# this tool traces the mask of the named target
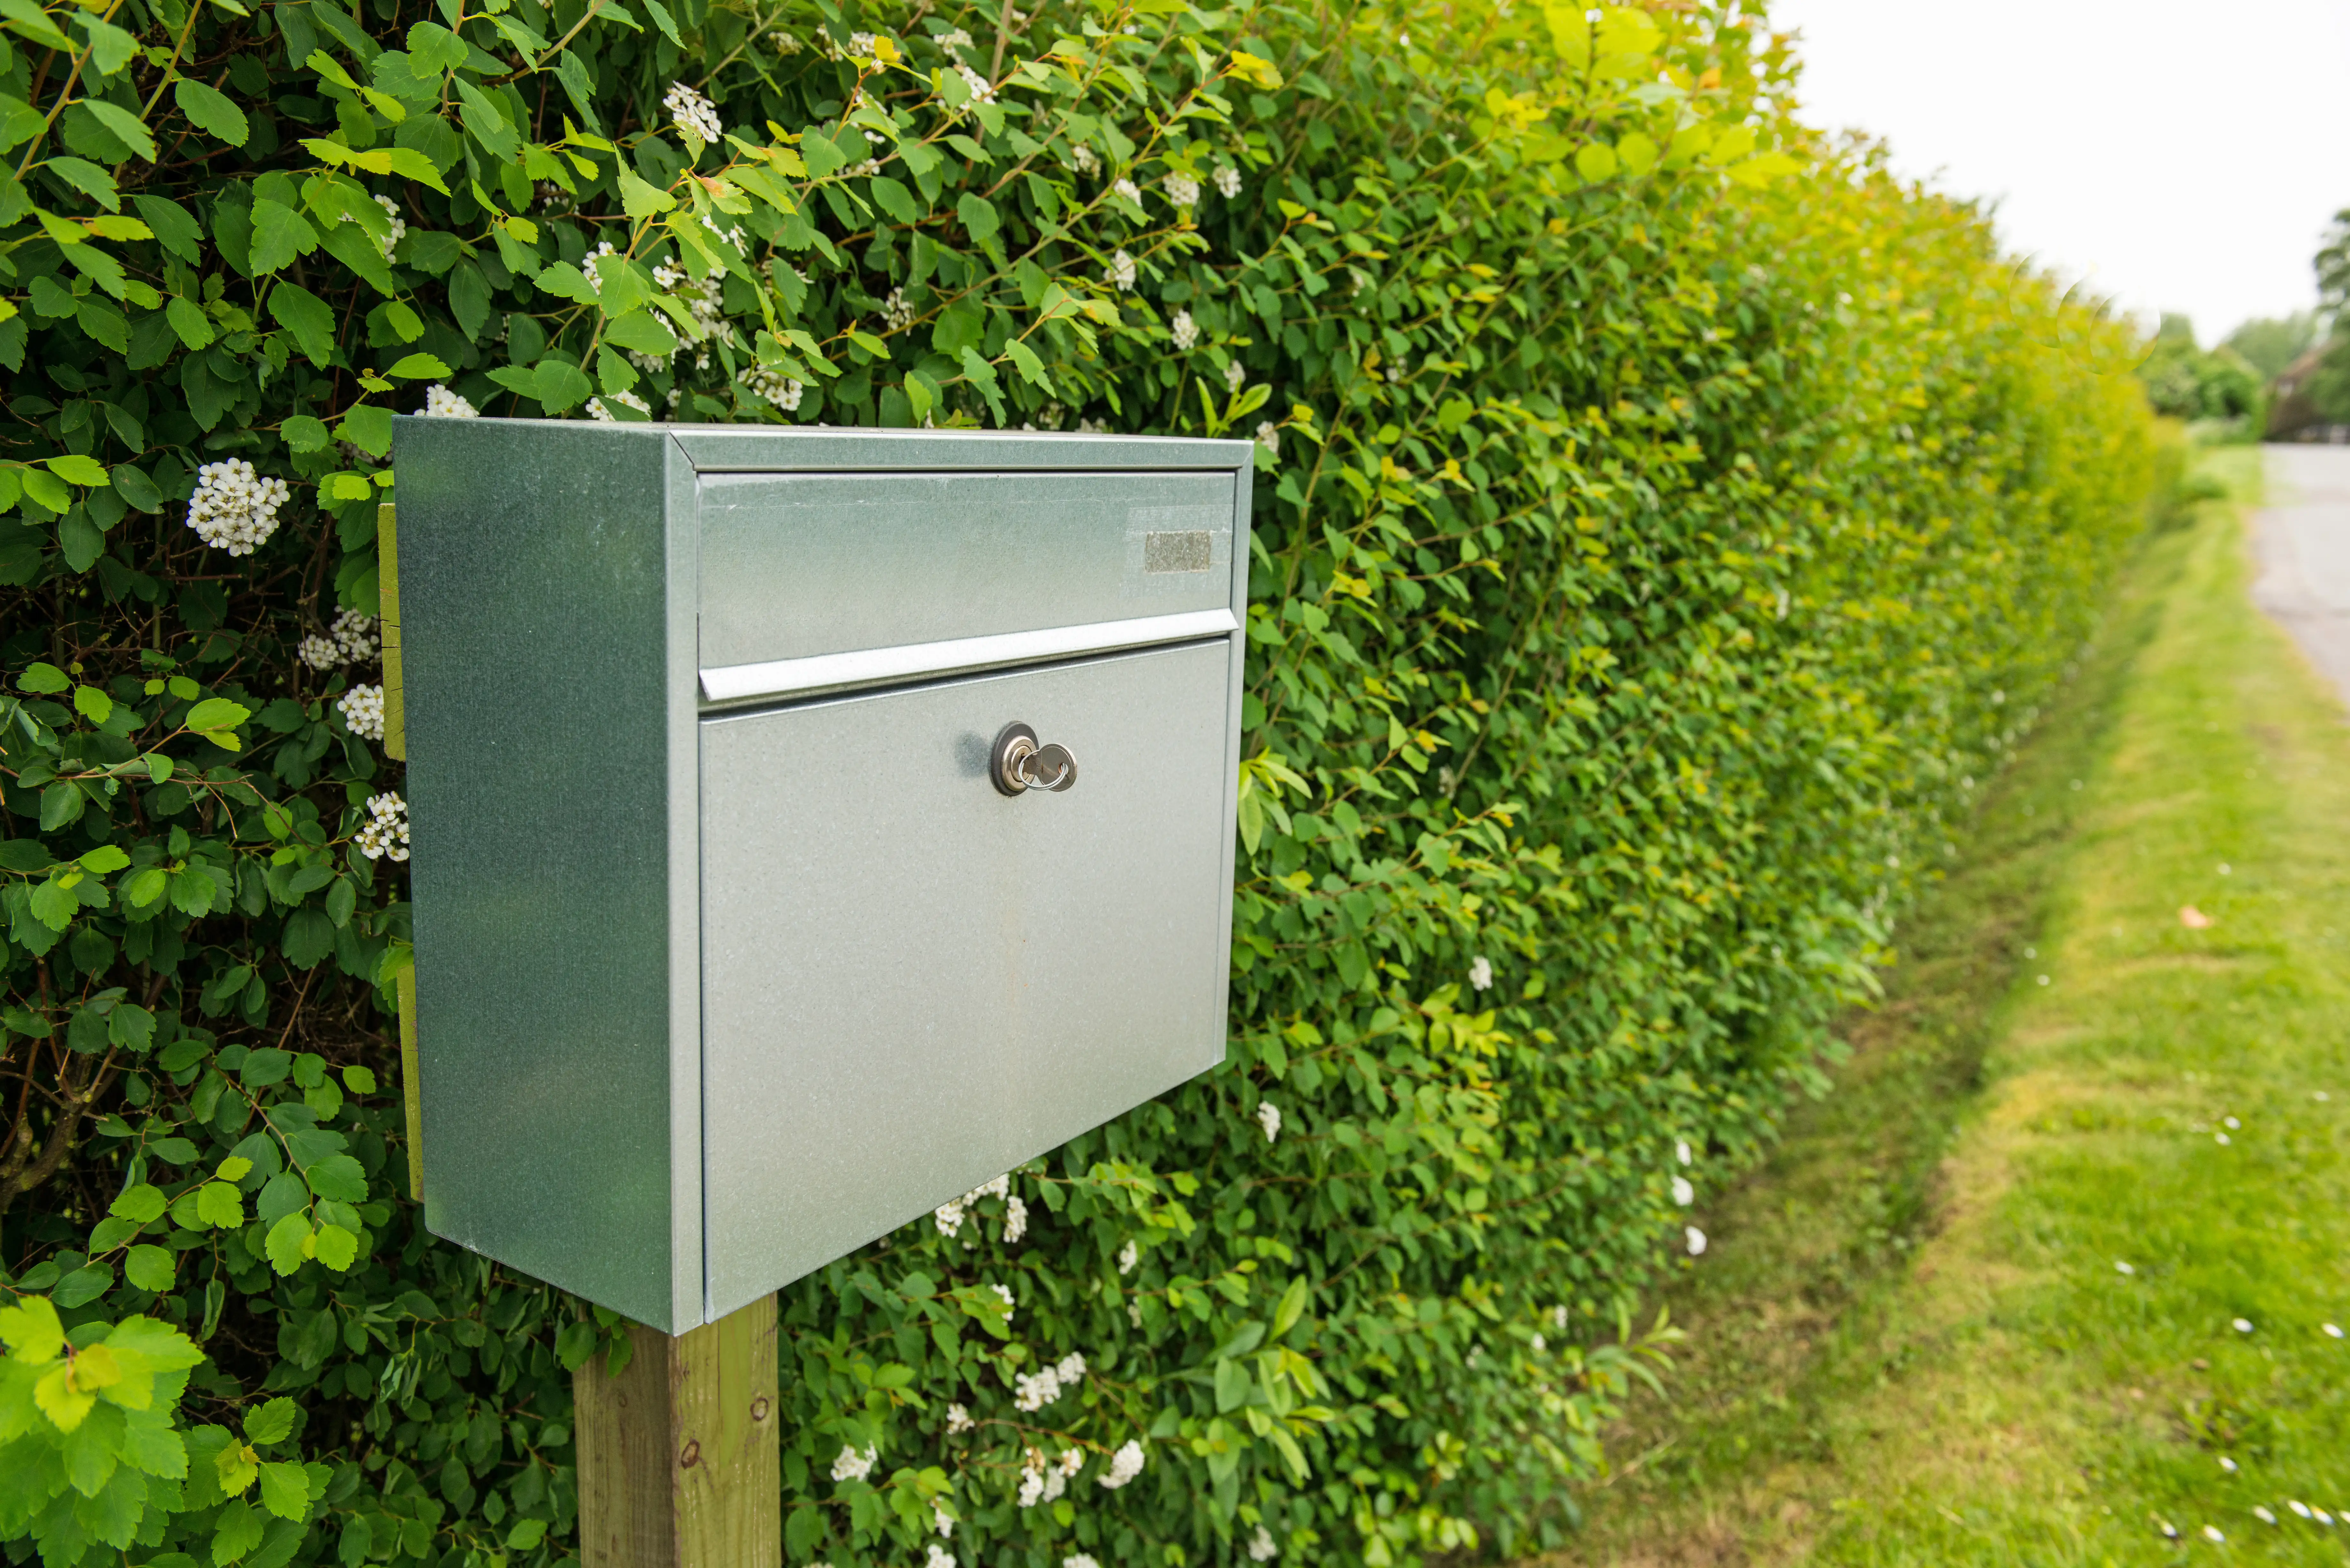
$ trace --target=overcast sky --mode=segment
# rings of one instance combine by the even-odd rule
[[[2311,257],[2332,214],[2350,204],[2350,0],[1770,0],[1772,26],[1803,33],[1804,117],[1829,129],[1859,128],[1888,139],[1900,172],[1934,178],[1950,193],[1996,198],[2002,241],[2141,314],[2186,311],[2207,347],[2245,318],[2284,314],[2314,302]]]

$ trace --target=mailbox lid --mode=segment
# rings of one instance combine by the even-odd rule
[[[1234,640],[1218,640],[702,721],[705,1257],[712,1318],[770,1292],[1217,1064],[1223,1053],[1232,857],[1227,747]],[[1014,720],[1075,753],[1080,778],[1067,793],[1003,796],[986,776],[990,743]]]
[[[706,696],[789,690],[782,672],[764,677],[750,672],[827,655],[957,643],[1057,628],[1168,619],[1174,637],[1230,626],[1213,612],[1235,612],[1233,551],[1242,474],[1224,469],[1108,472],[702,473],[700,484],[700,657]],[[1158,640],[1146,627],[1113,639],[1128,643]],[[951,652],[931,668],[954,668]]]

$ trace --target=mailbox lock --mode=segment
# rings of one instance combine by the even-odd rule
[[[1006,796],[1015,796],[1031,789],[1066,791],[1073,785],[1077,773],[1074,758],[1066,748],[1057,744],[1040,745],[1035,731],[1028,724],[1014,722],[1002,730],[992,748],[990,774],[995,788]]]

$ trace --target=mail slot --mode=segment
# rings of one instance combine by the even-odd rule
[[[397,421],[399,639],[406,743],[425,1224],[436,1233],[671,1334],[715,1319],[1213,1066],[1223,1055],[1252,448],[1243,441],[1000,433],[671,426],[422,418]]]

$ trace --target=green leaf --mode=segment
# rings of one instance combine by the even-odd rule
[[[319,249],[318,235],[307,220],[291,207],[272,200],[265,199],[255,201],[252,210],[253,233],[251,260],[255,276],[276,272]]]
[[[83,869],[100,876],[127,867],[130,862],[129,855],[118,846],[104,845],[85,853],[77,862]],[[94,688],[81,687],[76,692],[76,705],[88,714],[90,711],[83,705],[83,694],[87,693],[99,704],[103,704],[110,711],[111,701]],[[106,713],[89,713],[95,721],[102,722]]]
[[[245,115],[232,100],[215,88],[188,78],[179,78],[173,84],[174,103],[192,126],[231,147],[242,148],[250,137],[250,126]]]
[[[21,690],[38,694],[55,694],[68,691],[72,683],[64,671],[50,664],[36,661],[28,666],[19,676],[17,683]]]
[[[641,180],[624,166],[619,171],[619,185],[626,215],[632,219],[644,219],[673,209],[677,205],[675,198]]]
[[[427,71],[437,75],[454,70],[464,65],[470,52],[464,41],[448,28],[429,21],[420,21],[411,26],[406,36],[407,48],[412,66],[421,79]]]
[[[90,41],[90,60],[100,77],[111,77],[119,73],[137,51],[137,41],[133,34],[86,13],[77,18]],[[97,99],[84,99],[94,108]],[[146,155],[152,161],[152,151]]]
[[[260,1466],[260,1497],[265,1509],[281,1519],[299,1521],[307,1516],[311,1500],[308,1480],[303,1467],[297,1463],[270,1462]]]
[[[78,454],[69,454],[44,460],[47,467],[68,483],[82,486],[99,487],[110,484],[111,481],[107,470],[94,459]]]
[[[428,353],[416,353],[406,356],[390,367],[386,373],[391,376],[412,379],[446,379],[454,373],[442,360]]]
[[[153,138],[139,117],[101,98],[90,97],[80,100],[80,107],[93,117],[138,157],[151,163],[156,160],[157,149]]]
[[[5,1344],[17,1362],[30,1365],[54,1361],[63,1354],[65,1334],[57,1312],[47,1300],[33,1295],[20,1295],[14,1305],[0,1308],[0,1344]]]
[[[961,223],[974,243],[983,244],[996,234],[1000,226],[1000,219],[994,205],[986,199],[965,192],[958,198],[956,211]]]
[[[316,1259],[326,1267],[337,1272],[347,1272],[356,1260],[358,1252],[358,1236],[339,1225],[327,1224],[317,1230],[314,1237]]]
[[[535,368],[534,379],[536,394],[547,414],[556,414],[579,404],[593,393],[594,388],[587,376],[577,368],[559,359],[550,358],[542,361]]]
[[[204,348],[213,342],[214,335],[210,322],[201,308],[186,299],[175,296],[167,299],[164,306],[168,324],[187,348],[193,350]]]
[[[251,711],[241,704],[224,698],[209,698],[193,705],[183,722],[185,729],[199,732],[233,729],[244,723],[251,718]]]
[[[281,1216],[266,1232],[265,1250],[272,1268],[281,1276],[295,1274],[306,1260],[312,1236],[312,1227],[306,1211],[298,1210]]]
[[[291,1398],[276,1397],[258,1407],[248,1408],[243,1418],[243,1428],[247,1440],[257,1447],[266,1447],[286,1441],[292,1436],[298,1414],[298,1408]]]
[[[679,346],[677,338],[665,322],[649,311],[636,310],[608,322],[605,331],[605,339],[618,347],[650,355],[672,354]]]
[[[116,492],[132,509],[151,514],[161,510],[164,498],[146,472],[131,463],[118,463],[109,470],[109,478]]]
[[[47,159],[45,166],[49,172],[63,180],[112,213],[120,211],[120,195],[114,178],[99,166],[78,157],[63,156]],[[65,246],[69,260],[74,259],[73,253],[88,247],[78,245]]]
[[[312,293],[290,282],[281,281],[269,291],[269,306],[272,316],[291,332],[306,357],[316,366],[325,369],[334,358],[336,316],[331,306]]]
[[[241,1561],[262,1543],[266,1515],[240,1501],[230,1502],[218,1517],[211,1548],[212,1562],[223,1568]]]
[[[682,47],[682,40],[669,7],[660,0],[643,0],[646,8],[655,24],[672,45]]]
[[[326,424],[313,416],[296,415],[287,418],[280,426],[280,433],[291,452],[302,454],[322,451],[328,446],[329,438]]]
[[[232,1181],[215,1180],[198,1188],[197,1216],[203,1224],[215,1229],[227,1230],[238,1228],[244,1221],[242,1195]]]
[[[167,1247],[144,1243],[130,1247],[124,1262],[124,1276],[127,1282],[137,1289],[159,1294],[171,1291],[175,1279],[175,1254]]]

